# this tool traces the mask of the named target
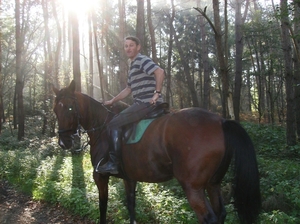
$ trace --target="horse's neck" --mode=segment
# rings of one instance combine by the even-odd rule
[[[86,130],[90,140],[89,141],[92,158],[96,159],[98,161],[99,157],[93,154],[95,151],[99,146],[99,142],[103,142],[108,137],[104,137],[102,136],[106,136],[106,124],[111,118],[110,114],[100,103],[86,95],[83,95],[83,109],[81,112],[83,118],[80,122],[82,127]],[[97,152],[95,153],[98,155]]]
[[[85,130],[98,129],[104,125],[107,114],[108,113],[102,105],[98,102],[90,97],[86,95],[82,94],[81,97],[82,107],[81,105],[80,112],[81,119],[80,123],[81,125]]]

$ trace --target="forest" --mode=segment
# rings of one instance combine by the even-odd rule
[[[207,2],[197,1],[109,1],[45,1],[1,1],[1,71],[0,81],[1,123],[10,121],[14,129],[18,129],[18,141],[25,136],[25,116],[40,115],[44,121],[42,132],[50,136],[54,134],[55,124],[51,110],[53,99],[51,84],[58,88],[68,85],[73,78],[76,82],[78,90],[87,94],[100,101],[108,99],[115,95],[125,86],[128,67],[123,48],[123,41],[126,36],[131,35],[139,37],[143,46],[142,53],[150,56],[165,70],[166,76],[163,91],[164,98],[171,108],[200,107],[219,113],[224,117],[239,121],[241,113],[253,117],[256,121],[273,124],[278,123],[286,125],[287,145],[295,145],[299,134],[299,91],[299,6],[298,2],[250,1]]]
[[[257,150],[261,181],[263,204],[262,223],[299,223],[300,197],[299,193],[300,185],[299,157],[300,149],[300,0],[226,0],[222,1],[180,0],[117,0],[14,0],[0,0],[0,161],[3,165],[0,169],[0,179],[5,178],[38,200],[45,200],[51,203],[60,203],[77,214],[88,217],[94,221],[99,218],[95,206],[95,187],[91,182],[91,166],[86,164],[89,158],[85,148],[77,154],[61,151],[57,143],[57,121],[53,111],[54,94],[51,87],[61,88],[69,85],[73,79],[76,83],[76,91],[82,92],[101,102],[110,99],[126,86],[129,66],[124,50],[124,40],[126,36],[136,36],[140,39],[142,48],[141,53],[149,56],[166,72],[162,94],[172,111],[189,107],[200,107],[218,114],[223,117],[241,122],[252,138]],[[145,198],[141,199],[145,210],[138,211],[140,223],[177,223],[194,223],[195,219],[186,202],[182,202],[183,194],[177,187],[177,183],[172,182],[165,185],[155,185],[153,196],[160,192],[166,194],[160,205],[149,202],[144,204]],[[51,169],[65,178],[61,183],[67,192],[70,182],[77,178],[85,182],[72,187],[71,192],[82,206],[74,207],[75,201],[70,201],[65,192],[57,192],[57,178],[46,169]],[[180,208],[181,213],[172,219],[165,213],[144,215],[150,210],[160,208],[165,207]],[[82,172],[70,180],[64,172],[81,163]],[[118,224],[127,219],[125,211],[119,210],[119,216],[109,218]],[[111,210],[118,210],[122,199],[114,197],[114,204],[109,205]],[[114,191],[122,191],[119,180],[113,179],[111,184]],[[139,185],[143,192],[149,193],[150,185]],[[235,223],[235,218],[229,214],[229,223]],[[132,99],[128,98],[122,103],[131,105]],[[26,157],[26,164],[17,164],[13,161],[23,161]],[[224,186],[224,191],[228,188],[227,177]],[[226,209],[233,210],[229,201]],[[85,197],[80,193],[84,187]],[[170,201],[179,203],[170,205]]]

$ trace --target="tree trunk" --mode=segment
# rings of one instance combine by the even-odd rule
[[[169,41],[168,52],[167,70],[166,77],[166,81],[167,85],[166,92],[166,102],[170,104],[171,106],[171,79],[172,61],[173,42],[173,36],[174,36],[173,32],[173,28],[172,28],[175,16],[175,13],[174,0],[171,0],[171,14],[169,20],[169,25],[170,31],[169,38],[168,43]]]
[[[292,59],[291,43],[289,33],[289,24],[288,11],[287,0],[281,0],[280,5],[282,13],[281,16],[282,46],[283,51],[284,55],[285,73],[286,87],[286,104],[287,102],[286,109],[287,109],[286,116],[286,126],[287,124],[286,135],[287,145],[292,146],[296,144],[296,129],[295,125],[294,100],[294,90],[293,86],[294,84],[293,80]]]
[[[295,22],[294,27],[296,40],[295,41],[295,51],[297,56],[294,63],[295,73],[295,84],[296,82],[295,89],[295,101],[296,121],[296,127],[297,131],[298,141],[300,141],[300,97],[300,54],[299,56],[300,48],[300,23],[299,19],[297,20],[295,20]],[[295,18],[300,18],[300,5],[299,3],[294,5],[295,7]]]
[[[72,39],[73,43],[72,48],[70,51],[72,50],[73,56],[73,62],[72,60],[73,68],[73,77],[76,84],[76,91],[82,92],[81,91],[81,80],[80,61],[80,55],[79,36],[79,31],[78,18],[75,12],[71,11],[70,13],[72,32]]]
[[[99,75],[100,82],[101,94],[102,100],[105,101],[104,86],[103,72],[103,68],[100,62],[99,50],[98,46],[97,31],[97,25],[95,12],[93,9],[92,13],[92,17],[93,31],[94,36],[95,50],[97,60],[97,64]]]
[[[126,22],[125,4],[125,0],[119,0],[119,13],[120,17],[119,22],[119,41],[120,63],[120,75],[120,90],[124,89],[126,87],[127,83],[127,70],[128,65],[127,64],[126,55],[124,49],[124,42],[126,30]]]
[[[53,77],[51,77],[55,86],[58,88],[59,86],[59,70],[61,62],[60,58],[61,58],[62,37],[62,31],[58,17],[55,2],[57,1],[50,1],[52,5],[53,15],[54,16],[57,30],[58,38],[56,48],[54,54],[53,73]]]
[[[241,2],[240,0],[236,0],[235,3],[235,38],[236,52],[235,65],[236,69],[235,78],[235,86],[234,90],[233,99],[234,114],[235,120],[239,121],[240,120],[239,116],[240,110],[240,99],[241,95],[242,77],[242,73],[243,69],[242,68],[243,48],[244,47],[243,34],[242,27],[244,23],[243,20],[241,10]],[[244,19],[246,16],[248,7],[246,7],[244,15]],[[247,6],[249,3],[249,1],[247,1]]]
[[[137,14],[136,31],[136,35],[139,39],[141,43],[141,52],[145,54],[147,54],[147,48],[145,34],[145,21],[144,4],[144,0],[137,0]]]
[[[67,25],[67,21],[65,19],[61,22],[63,23],[62,28],[62,55],[63,67],[62,71],[63,75],[63,84],[64,86],[68,86],[70,83],[70,79],[69,75],[71,68],[70,70],[71,64],[71,50],[70,52],[72,39],[71,37],[70,26]],[[65,18],[65,9],[63,9],[62,12],[62,18]],[[69,15],[68,18],[70,17]]]
[[[42,134],[45,134],[46,132],[48,121],[47,115],[49,111],[49,107],[47,103],[48,99],[48,92],[49,90],[47,82],[52,75],[53,69],[52,71],[53,65],[52,51],[51,47],[50,34],[48,24],[49,17],[48,12],[48,1],[42,0],[42,4],[45,28],[44,57],[45,55],[44,74],[44,81],[43,79],[44,87],[43,106],[43,110],[45,111],[43,115],[43,121]]]
[[[251,98],[252,100],[251,89],[251,81],[250,76],[250,72],[248,69],[247,73],[246,78],[247,76],[247,81],[246,85],[247,91],[246,89],[247,94],[248,106],[248,111],[251,112],[252,112],[252,102]]]
[[[21,70],[22,62],[22,52],[23,40],[21,31],[20,14],[20,0],[15,0],[15,19],[16,25],[15,29],[16,35],[16,94],[17,106],[18,128],[18,139],[19,141],[23,139],[25,134],[25,117],[24,110],[23,97],[23,93],[24,83]]]
[[[201,55],[203,66],[204,79],[203,90],[203,100],[202,104],[203,108],[207,109],[208,111],[210,108],[210,91],[211,85],[210,70],[209,66],[208,49],[209,43],[208,45],[207,38],[207,34],[206,32],[204,20],[202,16],[199,17],[199,18],[201,33],[201,49],[202,47]]]
[[[155,63],[158,63],[156,47],[156,43],[154,29],[151,17],[152,16],[151,5],[151,0],[147,0],[147,18],[149,30],[150,36],[151,47],[152,53],[152,58]]]
[[[3,94],[2,81],[3,83],[2,74],[2,43],[1,45],[2,41],[2,33],[0,29],[0,135],[2,130],[2,125],[4,118],[3,113],[4,115],[3,104]],[[0,8],[2,8],[1,0],[0,1]],[[0,10],[0,14],[1,16],[1,12]]]
[[[94,59],[93,54],[94,56],[93,45],[93,37],[92,20],[92,13],[93,12],[89,11],[88,16],[88,31],[89,49],[89,68],[88,81],[87,85],[88,87],[88,91],[87,91],[89,96],[94,97],[94,93],[93,88],[94,90],[93,84],[94,76],[93,78],[94,69],[94,65],[93,61]]]
[[[229,85],[228,70],[227,59],[226,59],[224,50],[225,48],[222,43],[222,36],[221,21],[220,16],[219,1],[217,0],[213,0],[214,17],[215,25],[215,36],[217,51],[217,55],[219,63],[220,69],[220,74],[222,82],[222,113],[223,117],[227,117],[228,115],[228,107],[227,100],[229,96],[228,91],[229,93]],[[225,35],[225,40],[226,38],[226,33]]]
[[[255,78],[257,86],[258,96],[258,101],[256,106],[255,104],[257,111],[258,109],[259,117],[259,122],[260,124],[264,111],[264,87],[264,83],[263,79],[264,79],[263,75],[262,68],[260,61],[264,62],[262,61],[264,60],[260,60],[260,56],[263,57],[263,55],[261,46],[261,42],[259,39],[257,44],[256,40],[251,39],[252,43],[249,43],[248,45],[251,52],[251,46],[253,46],[253,52],[251,55],[255,55],[255,59],[251,56],[252,60],[253,72],[255,74]],[[256,61],[256,65],[255,67],[255,63]]]
[[[266,119],[266,68],[265,64],[266,62],[264,54],[265,54],[262,41],[259,41],[259,48],[260,58],[259,56],[260,62],[260,83],[260,105],[261,115],[264,120]]]

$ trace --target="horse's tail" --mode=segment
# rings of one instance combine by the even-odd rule
[[[255,151],[252,141],[249,136],[245,130],[240,124],[235,121],[231,120],[224,120],[222,125],[224,133],[226,152],[230,151],[229,152],[231,155],[232,149],[235,155],[234,160],[234,171],[233,190],[234,206],[242,223],[253,223],[257,218],[260,212],[261,208],[261,199],[260,190],[259,175]]]

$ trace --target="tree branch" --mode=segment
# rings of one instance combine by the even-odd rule
[[[219,35],[213,23],[207,15],[206,13],[207,5],[204,9],[203,11],[201,8],[197,7],[192,7],[201,14],[208,22],[213,30],[215,34],[215,35]]]

